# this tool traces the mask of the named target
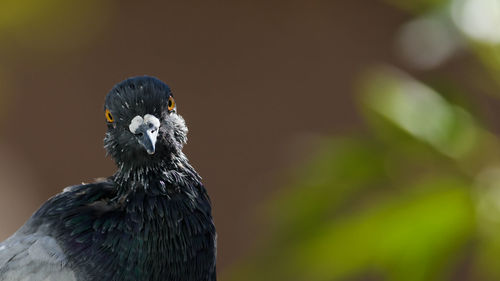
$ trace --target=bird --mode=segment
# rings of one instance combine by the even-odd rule
[[[129,78],[115,85],[104,98],[104,120],[107,126],[104,141],[105,152],[116,162],[116,172],[111,176],[86,183],[67,187],[44,203],[15,233],[0,244],[0,281],[140,281],[216,281],[216,231],[212,215],[211,201],[199,175],[189,162],[182,149],[187,140],[187,127],[184,120],[177,112],[177,107],[171,89],[159,79],[149,76],[139,76]]]

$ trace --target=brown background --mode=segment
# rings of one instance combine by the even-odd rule
[[[288,170],[307,158],[314,137],[358,130],[362,126],[354,100],[354,82],[360,71],[375,62],[397,62],[394,53],[393,39],[397,29],[409,16],[379,1],[345,0],[341,1],[185,1],[141,2],[133,1],[83,2],[65,6],[47,16],[0,31],[0,69],[0,239],[4,239],[16,230],[42,202],[66,186],[113,174],[114,164],[105,155],[102,142],[105,127],[102,107],[105,94],[117,82],[130,76],[148,74],[162,79],[173,88],[180,114],[186,119],[190,130],[189,141],[185,150],[191,162],[203,177],[213,201],[215,218],[219,234],[219,268],[223,270],[252,247],[265,232],[260,221],[255,218],[260,206],[285,179]]]

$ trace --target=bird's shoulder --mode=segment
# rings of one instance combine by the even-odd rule
[[[115,190],[112,181],[103,180],[93,183],[76,185],[65,188],[64,191],[54,196],[44,203],[19,230],[6,240],[0,243],[0,281],[7,280],[75,280],[75,274],[68,266],[68,257],[58,239],[57,228],[68,224],[72,218],[78,219],[78,212],[86,217],[85,213],[106,211],[107,203],[114,194]]]
[[[45,220],[56,219],[60,216],[83,211],[83,210],[104,211],[109,207],[111,199],[116,195],[116,190],[114,182],[110,180],[105,179],[90,183],[83,183],[83,184],[66,187],[62,192],[52,197],[35,212],[32,218],[34,220]]]

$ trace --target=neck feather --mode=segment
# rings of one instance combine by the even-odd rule
[[[143,190],[154,195],[165,194],[170,194],[187,185],[200,182],[201,178],[190,164],[184,154],[182,153],[176,155],[172,154],[171,157],[152,163],[147,166],[135,166],[129,163],[118,163],[118,170],[111,178],[117,183],[119,190],[119,196],[132,193],[139,190]]]

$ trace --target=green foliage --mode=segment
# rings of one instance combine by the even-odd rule
[[[348,280],[365,277],[393,281],[413,281],[452,280],[466,261],[471,269],[472,280],[496,280],[500,275],[496,261],[500,254],[500,206],[500,166],[498,162],[498,141],[490,134],[464,109],[448,101],[433,89],[397,70],[386,67],[378,67],[366,73],[360,81],[360,106],[373,131],[373,135],[360,137],[339,137],[324,140],[320,145],[313,161],[303,167],[291,187],[281,190],[270,203],[268,213],[272,214],[272,237],[255,254],[234,268],[227,276],[227,280]]]
[[[281,190],[269,204],[271,237],[249,257],[233,268],[225,277],[229,280],[300,280],[315,281],[338,280],[378,280],[401,281],[458,280],[490,280],[500,280],[500,145],[496,136],[489,132],[467,109],[451,101],[457,100],[455,88],[465,93],[460,81],[448,81],[441,93],[431,87],[392,67],[382,66],[366,71],[358,82],[360,110],[372,130],[368,136],[339,136],[325,139],[318,147],[313,161],[302,168],[290,186]],[[418,52],[407,52],[417,67],[428,68],[436,67],[458,50],[465,51],[476,58],[474,67],[467,74],[469,84],[497,97],[500,92],[500,35],[496,23],[500,22],[499,5],[497,1],[467,0],[448,0],[410,1],[385,0],[391,4],[410,12],[416,16],[405,29],[406,47],[425,41],[420,47],[429,47]],[[425,37],[430,27],[439,28],[449,36]],[[421,53],[426,51],[433,60],[422,60]],[[449,47],[444,54],[440,47],[444,44]]]
[[[339,280],[360,275],[380,276],[386,280],[442,280],[443,276],[449,275],[460,251],[470,242],[474,227],[474,208],[470,193],[471,181],[458,170],[439,163],[449,163],[447,158],[416,141],[400,143],[393,146],[389,143],[375,139],[347,138],[324,142],[314,161],[305,168],[291,191],[282,191],[272,202],[271,213],[275,214],[273,221],[276,227],[273,238],[240,268],[235,270],[228,280]],[[427,159],[427,163],[421,163],[422,157]]]
[[[470,152],[476,144],[479,132],[471,116],[466,111],[459,107],[448,103],[437,93],[428,87],[397,71],[388,69],[379,69],[369,77],[365,91],[364,103],[372,110],[417,139],[427,143],[440,152],[454,158],[459,158]]]

